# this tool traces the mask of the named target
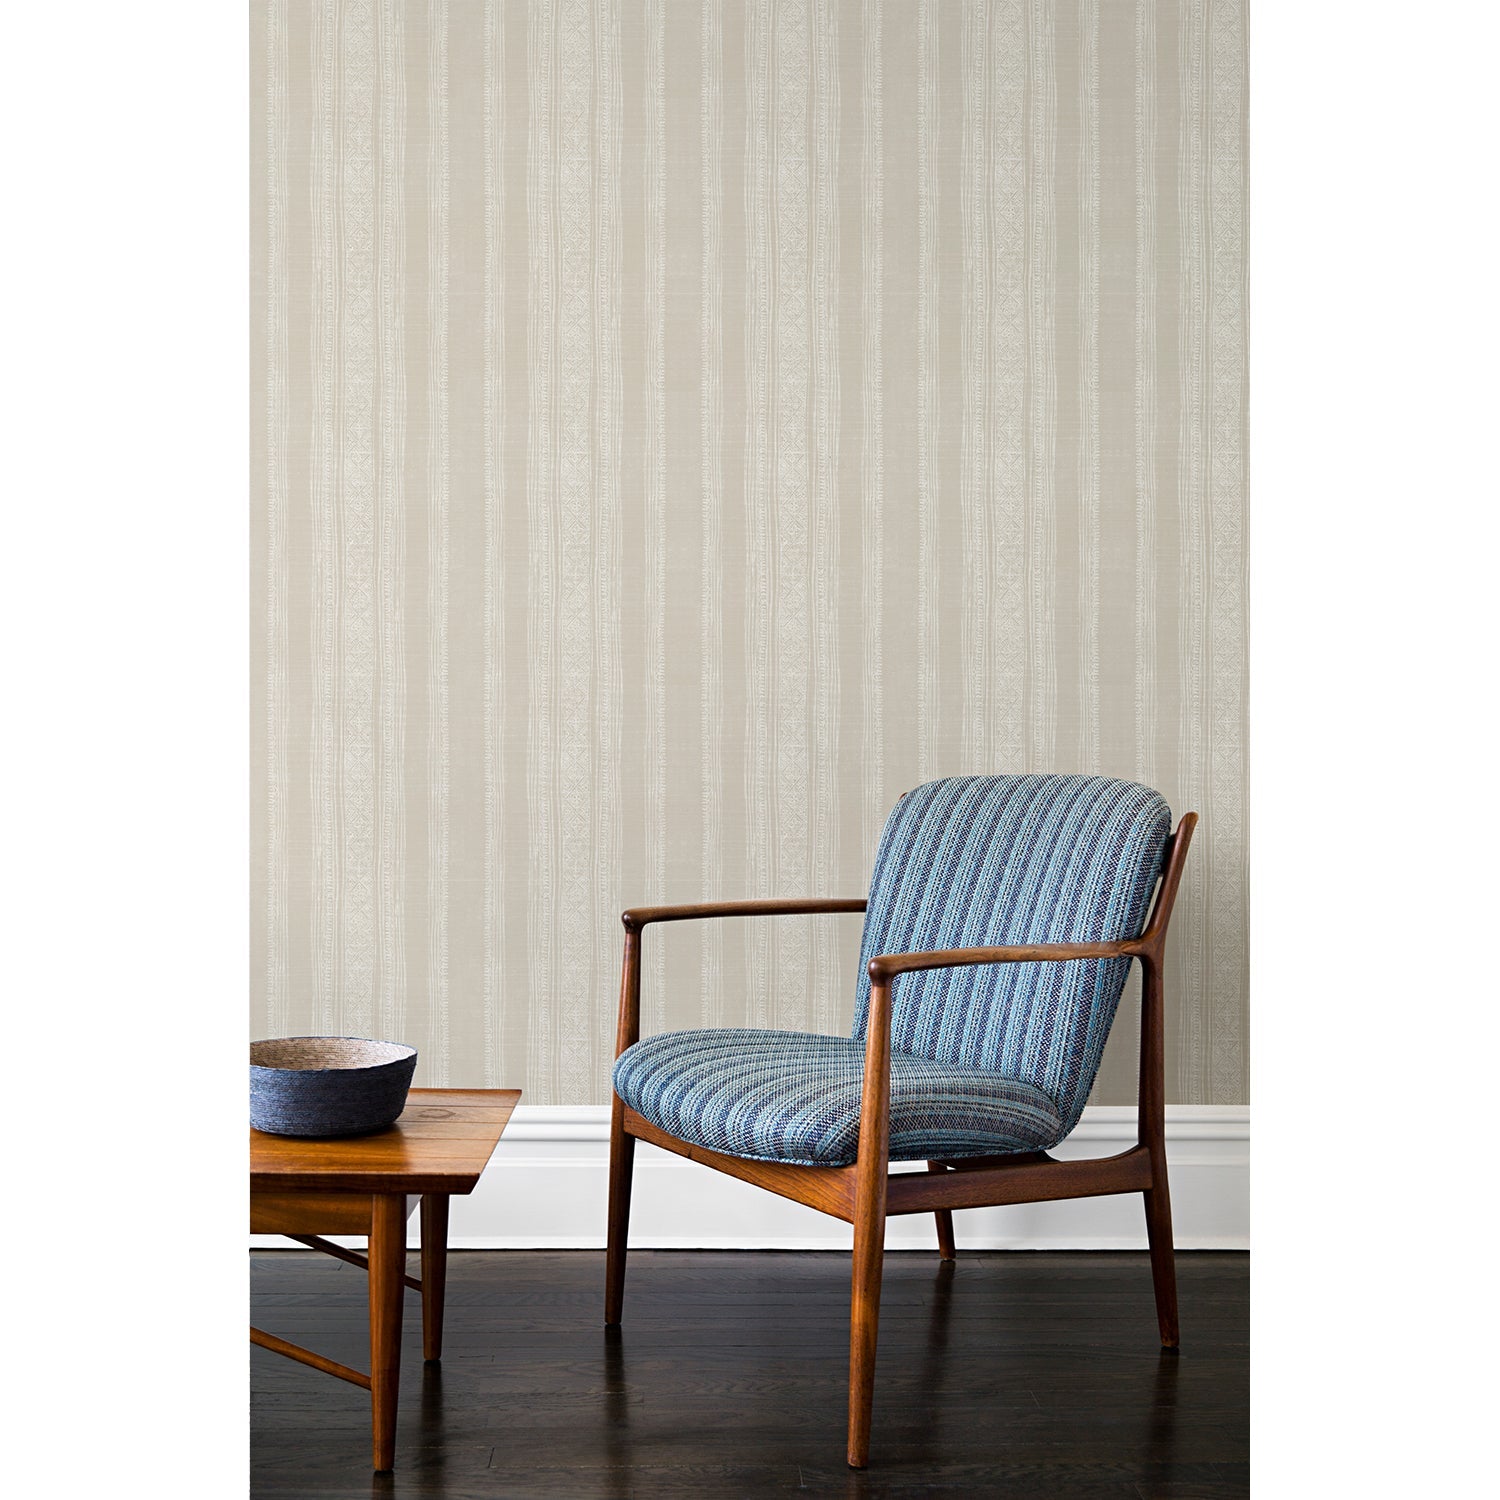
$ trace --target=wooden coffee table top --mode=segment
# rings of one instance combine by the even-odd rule
[[[409,1093],[406,1109],[395,1125],[377,1134],[352,1138],[316,1139],[281,1137],[250,1130],[250,1169],[252,1190],[318,1189],[378,1193],[428,1193],[467,1194],[474,1189],[522,1093],[516,1089],[412,1089]]]

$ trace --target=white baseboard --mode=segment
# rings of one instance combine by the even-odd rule
[[[450,1247],[466,1249],[601,1249],[604,1244],[609,1111],[607,1106],[520,1106],[474,1194],[451,1199]],[[643,1143],[637,1147],[630,1241],[632,1248],[848,1249],[851,1227],[797,1204]],[[1249,1108],[1245,1106],[1167,1106],[1166,1131],[1175,1241],[1179,1249],[1249,1249]],[[960,1249],[1140,1249],[1146,1246],[1140,1197],[1131,1195],[958,1211],[954,1231]],[[1124,1149],[1136,1139],[1134,1106],[1090,1106],[1076,1131],[1054,1154],[1060,1157],[1104,1156]],[[887,1248],[934,1248],[934,1221],[925,1213],[889,1221]],[[251,1235],[252,1248],[282,1247],[289,1243],[278,1236]]]

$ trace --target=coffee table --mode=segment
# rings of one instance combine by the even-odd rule
[[[370,1136],[336,1139],[289,1138],[250,1131],[251,1233],[275,1233],[368,1270],[371,1368],[368,1375],[253,1327],[251,1342],[371,1391],[374,1470],[393,1469],[403,1293],[405,1286],[422,1293],[424,1360],[440,1359],[450,1195],[472,1193],[521,1095],[521,1090],[411,1089],[404,1113],[392,1128]],[[421,1279],[405,1275],[406,1220],[421,1203]],[[320,1238],[331,1233],[368,1236],[367,1258]]]

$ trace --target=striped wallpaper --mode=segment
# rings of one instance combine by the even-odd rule
[[[522,1086],[534,1104],[606,1099],[624,905],[719,896],[862,893],[883,816],[900,792],[933,776],[977,771],[1095,771],[1143,780],[1204,817],[1179,906],[1169,1018],[1168,1098],[1183,1103],[1243,1103],[1246,1080],[1245,5],[1226,0],[252,0],[253,1020],[256,1035],[337,1032],[402,1039],[420,1048],[419,1083]],[[688,926],[647,938],[646,1027],[748,1023],[845,1032],[853,1016],[858,919]],[[1097,1103],[1133,1099],[1133,1011],[1125,1008],[1093,1095]]]

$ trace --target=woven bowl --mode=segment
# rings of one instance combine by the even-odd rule
[[[402,1114],[417,1061],[416,1049],[397,1043],[344,1037],[291,1037],[252,1042],[250,1050],[250,1115],[252,1127],[274,1135],[308,1137],[338,1137],[371,1133],[389,1127]]]

